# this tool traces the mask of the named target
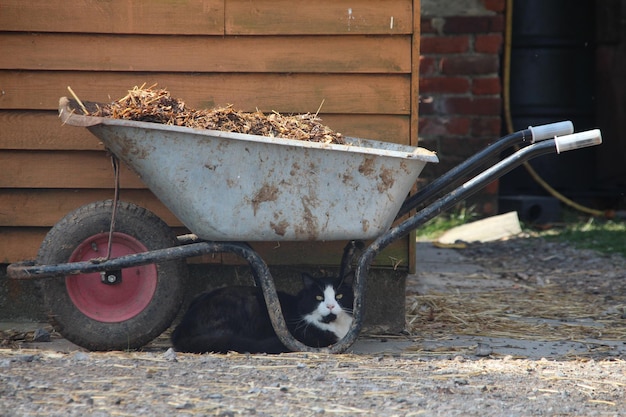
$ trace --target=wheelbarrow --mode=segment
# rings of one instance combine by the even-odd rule
[[[383,249],[524,162],[538,156],[601,144],[599,129],[573,134],[573,124],[567,121],[525,129],[499,139],[411,196],[411,191],[425,164],[438,162],[436,154],[421,148],[357,138],[345,138],[346,144],[327,144],[81,115],[75,104],[64,96],[58,105],[62,123],[86,128],[102,141],[114,160],[115,192],[112,200],[91,203],[68,214],[52,228],[42,243],[36,260],[10,264],[6,270],[11,279],[38,279],[52,324],[69,341],[91,350],[117,350],[139,348],[154,339],[170,326],[181,306],[187,269],[185,259],[206,254],[231,253],[243,258],[250,266],[256,285],[261,287],[273,326],[283,345],[294,351],[342,353],[352,345],[362,329],[366,279],[371,262]],[[313,348],[300,343],[288,332],[269,267],[247,242],[264,241],[320,241],[347,240],[339,273],[344,275],[354,268],[353,324],[344,338],[328,348]],[[163,221],[146,209],[119,200],[118,159],[124,162],[192,233],[177,237]],[[513,146],[519,149],[493,166],[480,170],[487,161]]]

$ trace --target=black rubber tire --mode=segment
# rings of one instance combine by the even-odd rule
[[[156,287],[152,296],[145,308],[132,317],[118,322],[103,322],[89,317],[76,307],[69,294],[65,277],[41,279],[40,283],[45,305],[52,324],[58,332],[70,341],[87,349],[101,351],[135,349],[144,345],[158,336],[169,327],[176,316],[182,303],[188,270],[185,259],[156,264]],[[108,200],[88,204],[68,214],[50,230],[40,247],[37,260],[38,264],[55,264],[68,262],[76,248],[91,237],[109,231],[113,202]],[[115,232],[122,233],[138,241],[149,250],[161,249],[178,245],[176,236],[166,223],[151,212],[131,203],[119,202],[115,222]]]

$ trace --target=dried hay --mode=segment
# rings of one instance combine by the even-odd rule
[[[249,113],[235,110],[232,105],[218,108],[201,110],[189,109],[181,99],[173,98],[168,90],[158,88],[154,85],[147,88],[143,85],[129,90],[126,96],[103,107],[98,106],[97,110],[90,112],[82,105],[83,112],[92,116],[157,123],[169,125],[256,135],[309,141],[330,144],[344,144],[343,136],[321,123],[318,113],[286,116],[276,112],[266,115],[260,111]],[[79,99],[73,94],[79,103]]]
[[[488,292],[432,294],[426,295],[412,294],[407,297],[407,328],[411,334],[427,337],[446,337],[452,335],[462,335],[515,338],[525,340],[552,341],[578,341],[587,339],[618,340],[626,340],[626,329],[618,311],[608,310],[603,296],[570,288],[565,289],[557,285],[550,285],[542,287],[532,287],[520,286],[514,289],[492,289]],[[622,304],[626,308],[625,296]]]
[[[13,329],[9,329],[5,330],[0,330],[0,347],[5,348],[5,347],[15,349],[19,347],[22,343],[27,342],[31,342],[33,339],[33,331],[26,332]]]
[[[61,337],[51,326],[45,326],[45,328],[36,330],[26,331],[15,329],[10,329],[0,330],[0,348],[18,349],[21,348],[23,344],[40,341],[48,341],[52,338],[56,339]]]

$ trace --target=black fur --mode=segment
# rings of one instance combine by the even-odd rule
[[[211,292],[201,294],[194,299],[182,320],[172,334],[172,343],[177,351],[197,353],[214,352],[226,353],[230,351],[256,353],[262,352],[277,353],[289,351],[281,342],[273,330],[261,289],[256,287],[240,286],[220,288]],[[325,347],[337,342],[338,338],[335,333],[319,327],[325,325],[305,321],[304,317],[316,309],[321,302],[316,298],[323,295],[323,289],[331,283],[341,298],[338,302],[344,312],[352,313],[353,293],[351,286],[351,277],[342,281],[336,278],[313,278],[305,274],[303,277],[304,287],[297,296],[278,291],[279,299],[288,328],[294,337],[306,345],[317,347]],[[336,320],[338,316],[331,314],[321,318],[321,322],[327,324]]]

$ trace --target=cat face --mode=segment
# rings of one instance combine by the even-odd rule
[[[346,335],[352,322],[352,316],[353,292],[351,286],[351,279],[344,279],[344,280],[324,278],[318,279],[313,278],[305,274],[303,278],[305,288],[302,294],[304,296],[300,301],[300,306],[304,321],[320,329],[332,332],[340,339]]]

